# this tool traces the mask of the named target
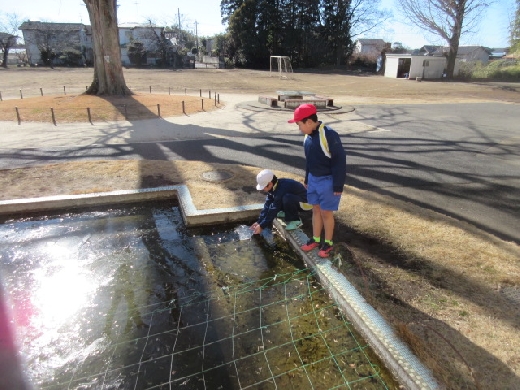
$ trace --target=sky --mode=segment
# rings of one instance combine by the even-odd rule
[[[118,0],[118,23],[146,23],[150,20],[157,25],[169,26],[178,24],[180,14],[181,27],[191,31],[199,36],[211,36],[225,31],[225,26],[221,25],[220,8],[220,0]],[[91,24],[84,2],[80,0],[6,0],[0,9],[4,13],[15,13],[23,20],[54,22],[64,22]]]
[[[496,0],[486,11],[476,32],[471,34],[465,35],[461,38],[461,45],[467,46],[472,45],[483,46],[493,48],[501,48],[509,46],[509,34],[508,29],[509,23],[514,7],[514,0]],[[447,43],[439,37],[429,35],[425,35],[422,31],[411,24],[402,22],[402,16],[399,12],[396,0],[381,0],[381,7],[391,10],[393,14],[393,20],[386,24],[386,26],[378,31],[377,36],[365,36],[365,38],[379,38],[383,39],[387,42],[401,42],[404,46],[412,49],[421,47],[427,44],[438,45],[446,45]]]
[[[118,0],[118,23],[145,23],[149,21],[162,26],[178,24],[180,14],[181,27],[191,31],[199,36],[211,36],[225,31],[225,26],[221,24],[220,7],[220,0]],[[91,24],[83,0],[12,0],[5,1],[1,8],[2,13],[15,13],[23,20],[35,20],[51,22],[65,22]],[[476,33],[462,37],[461,45],[480,45],[488,47],[509,47],[508,36],[508,27],[514,0],[496,0],[493,5],[489,8]],[[427,44],[440,45],[447,44],[437,37],[425,35],[418,29],[409,24],[400,22],[401,16],[395,0],[381,0],[381,6],[393,12],[393,19],[383,27],[361,37],[366,38],[379,38],[389,42],[400,42],[406,47],[414,49]]]

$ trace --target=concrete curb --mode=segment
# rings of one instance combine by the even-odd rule
[[[24,213],[46,212],[67,209],[73,209],[92,206],[108,205],[118,203],[129,203],[154,200],[164,200],[176,197],[179,202],[182,215],[187,226],[192,226],[239,221],[256,217],[264,204],[253,204],[238,207],[198,210],[193,203],[191,195],[186,185],[176,185],[153,188],[133,190],[123,190],[91,194],[54,196],[0,201],[0,216],[14,215]]]
[[[282,106],[271,107],[270,105],[261,103],[256,101],[248,101],[235,104],[235,108],[259,112],[259,111],[274,112],[292,112],[295,110],[292,108],[286,108]],[[326,108],[317,108],[318,115],[323,113],[330,114],[342,114],[349,113],[355,111],[355,107],[351,106],[327,106]],[[302,99],[302,103],[306,102]]]
[[[366,302],[362,296],[348,280],[335,268],[330,260],[318,257],[316,251],[304,252],[299,248],[307,242],[308,238],[300,229],[286,231],[277,219],[274,226],[303,259],[307,266],[313,270],[320,282],[333,298],[341,310],[352,322],[357,331],[364,337],[388,368],[405,388],[412,390],[428,390],[440,389],[430,370],[423,365],[420,361],[398,337],[382,316],[371,306]]]

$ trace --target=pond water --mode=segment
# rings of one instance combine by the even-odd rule
[[[29,386],[46,389],[226,389],[351,388],[378,389],[391,387],[382,378],[365,342],[361,340],[301,261],[278,236],[251,237],[246,226],[223,226],[186,230],[178,206],[170,203],[146,203],[110,209],[96,209],[7,221],[0,225],[0,278],[3,292],[4,322],[0,311],[0,329],[4,329],[0,350],[8,345],[6,329],[12,331],[19,353],[22,371]]]

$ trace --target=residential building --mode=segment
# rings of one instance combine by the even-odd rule
[[[36,21],[25,21],[19,28],[22,32],[25,43],[28,60],[30,64],[40,64],[47,63],[56,64],[85,65],[91,63],[93,58],[91,28],[80,23],[51,23]]]
[[[445,51],[443,46],[427,45],[426,45],[422,47],[417,51],[413,51],[415,52],[412,54],[427,56],[443,56]]]
[[[384,49],[390,48],[390,43],[386,43],[383,39],[358,39],[355,44],[353,55],[358,56],[375,57],[379,56]]]
[[[151,25],[142,25],[134,23],[126,23],[118,25],[121,50],[121,61],[124,66],[137,65],[158,65],[163,55],[161,45],[166,45],[173,48],[171,41],[165,39],[164,31],[164,27],[159,27]]]
[[[26,46],[29,64],[74,65],[91,65],[93,61],[92,27],[78,23],[51,23],[35,21],[26,21],[18,29],[22,31]],[[123,66],[139,65],[158,65],[163,60],[170,64],[173,50],[173,43],[164,37],[164,28],[150,25],[141,25],[133,23],[118,25],[121,50],[121,58]]]
[[[474,62],[479,61],[485,64],[489,61],[489,58],[491,54],[491,50],[488,49],[481,46],[459,46],[457,53],[457,60],[464,62]],[[445,46],[440,46],[426,45],[421,48],[413,53],[414,55],[437,56],[448,56],[449,51],[449,47]]]
[[[464,62],[475,62],[479,61],[483,64],[488,64],[489,60],[492,53],[490,49],[480,46],[459,46],[457,54],[457,60]],[[448,50],[450,49],[446,48]]]

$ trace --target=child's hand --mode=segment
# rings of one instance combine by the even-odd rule
[[[260,234],[262,231],[263,230],[258,223],[259,222],[256,222],[252,225],[251,225],[250,229],[253,230],[253,234]]]

